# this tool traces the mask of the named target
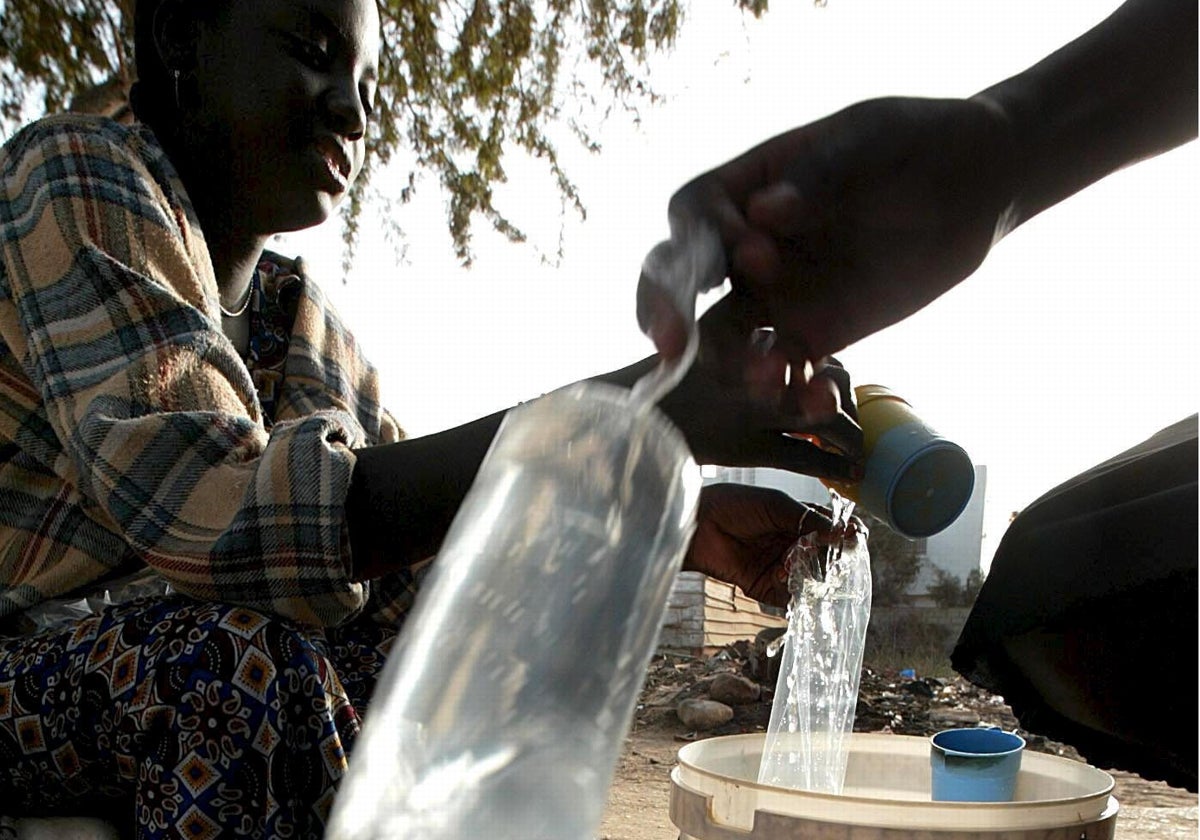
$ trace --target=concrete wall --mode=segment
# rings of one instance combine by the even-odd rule
[[[898,606],[880,607],[872,607],[870,626],[872,632],[884,634],[891,632],[891,628],[896,627],[901,635],[903,626],[919,623],[935,625],[944,632],[945,651],[947,655],[951,653],[970,612],[970,608],[964,607],[947,608],[912,606]]]
[[[764,610],[758,602],[746,596],[734,585],[709,578],[705,582],[704,617],[704,632],[701,648],[704,653],[712,653],[731,643],[745,639],[752,639],[761,631],[769,627],[786,627],[786,620],[783,616]]]
[[[757,602],[747,597],[733,585],[709,578],[697,572],[683,572],[677,578],[671,592],[659,642],[659,649],[692,655],[709,654],[740,639],[753,639],[763,628],[785,626],[785,619],[763,610]]]
[[[682,572],[677,576],[670,593],[667,610],[658,644],[660,649],[682,653],[695,654],[702,648],[704,635],[704,600],[705,576],[697,572]]]

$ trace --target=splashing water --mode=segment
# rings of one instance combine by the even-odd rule
[[[812,535],[802,536],[790,553],[788,625],[786,633],[767,650],[773,656],[783,647],[779,676],[758,779],[759,783],[833,794],[842,793],[847,757],[846,737],[852,729],[871,599],[871,579],[865,527],[852,516],[854,504],[831,492],[834,539],[825,544]]]

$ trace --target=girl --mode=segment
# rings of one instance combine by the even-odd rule
[[[24,814],[104,811],[142,837],[319,836],[373,684],[426,560],[436,551],[503,415],[409,442],[379,402],[376,374],[299,262],[264,251],[270,235],[318,224],[332,213],[361,170],[375,90],[379,21],[372,0],[140,0],[136,12],[136,127],[76,116],[51,117],[30,125],[4,145],[0,168],[0,801]],[[780,494],[730,487],[709,489],[687,567],[723,576],[761,599],[785,599],[778,571],[805,509]],[[846,475],[851,465],[779,433],[785,419],[756,409],[745,386],[720,383],[701,368],[666,406],[701,461],[772,465]],[[82,597],[129,588],[130,576],[152,596],[70,613]],[[710,333],[740,329],[730,302],[707,318]],[[630,385],[653,359],[604,378]]]

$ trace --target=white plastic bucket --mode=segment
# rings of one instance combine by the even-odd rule
[[[673,769],[670,819],[681,832],[681,840],[786,840],[815,837],[821,840],[897,840],[917,835],[928,840],[964,840],[994,835],[1009,840],[1112,840],[1119,803],[1111,795],[1114,780],[1107,773],[1079,762],[1034,752],[1024,754],[1013,801],[992,803],[934,802],[931,798],[930,746],[928,738],[854,733],[850,738],[846,780],[842,795],[812,793],[757,784],[756,778],[765,737],[761,734],[731,736],[696,742],[680,750],[677,767]]]

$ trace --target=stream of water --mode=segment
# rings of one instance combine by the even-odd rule
[[[826,541],[809,534],[801,537],[790,555],[788,625],[774,652],[782,645],[782,660],[758,778],[759,783],[826,793],[841,794],[847,761],[847,736],[852,730],[871,600],[871,581],[866,528],[852,516],[853,503],[831,492],[834,540]]]

